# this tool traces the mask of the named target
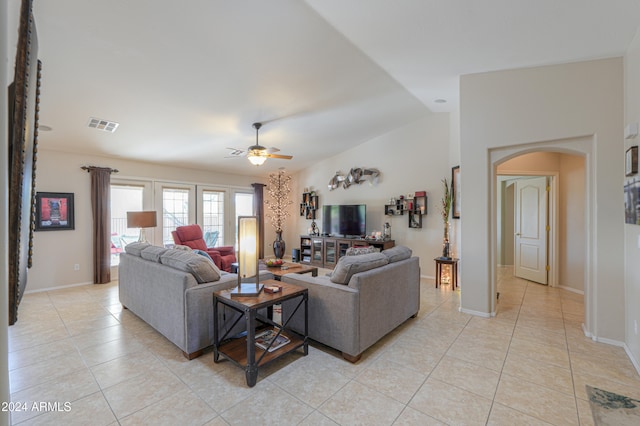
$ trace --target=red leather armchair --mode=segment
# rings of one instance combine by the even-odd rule
[[[207,252],[217,266],[222,270],[227,272],[231,272],[231,264],[236,262],[235,250],[233,246],[207,247],[204,239],[202,230],[198,224],[192,224],[194,225],[178,226],[172,234],[175,244],[188,246],[193,249],[198,249]]]

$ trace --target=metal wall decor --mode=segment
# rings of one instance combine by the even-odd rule
[[[345,189],[349,188],[353,184],[360,184],[366,181],[371,185],[377,184],[380,173],[378,169],[370,168],[372,169],[362,168],[353,168],[345,175],[339,171],[330,179],[328,186],[329,190],[331,191],[341,186]]]
[[[34,204],[40,91],[42,63],[37,59],[38,44],[35,21],[32,11],[32,0],[23,0],[21,5],[15,66],[14,80],[9,89],[9,167],[8,178],[9,184],[8,207],[8,304],[8,324],[13,325],[17,320],[18,308],[27,284],[27,268],[31,267],[32,261],[33,234],[35,210]]]

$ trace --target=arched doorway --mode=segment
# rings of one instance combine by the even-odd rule
[[[492,192],[491,215],[491,279],[490,283],[492,295],[497,296],[498,265],[500,260],[499,247],[499,230],[501,225],[498,221],[500,215],[497,206],[498,194],[500,187],[498,180],[500,166],[514,159],[520,159],[519,168],[524,167],[529,156],[536,153],[540,156],[557,156],[561,158],[578,159],[582,165],[580,180],[583,196],[581,205],[577,205],[567,202],[560,213],[562,205],[558,204],[558,228],[566,228],[568,223],[567,216],[578,210],[581,214],[582,223],[578,225],[580,235],[582,239],[580,243],[576,243],[576,238],[571,239],[568,245],[566,235],[558,234],[557,265],[558,283],[562,288],[565,278],[572,268],[576,268],[576,264],[568,265],[566,254],[567,250],[583,250],[580,257],[579,264],[581,287],[573,283],[574,290],[583,291],[584,295],[585,310],[584,327],[587,334],[591,329],[592,313],[591,268],[589,260],[593,251],[592,241],[589,235],[592,214],[593,187],[591,183],[593,167],[591,161],[592,137],[583,137],[571,139],[545,142],[500,148],[490,151]],[[528,170],[510,170],[514,172],[530,174],[534,173],[537,166],[528,164]],[[492,302],[492,312],[496,312],[496,297]],[[558,167],[559,180],[562,181],[562,173]],[[537,169],[545,174],[550,170]],[[576,231],[572,222],[573,232]],[[559,187],[558,192],[564,191]]]

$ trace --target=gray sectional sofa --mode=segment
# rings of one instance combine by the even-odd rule
[[[308,275],[292,274],[284,275],[282,281],[307,287],[309,294],[309,303],[308,330],[310,338],[340,351],[344,358],[352,362],[357,362],[365,350],[408,319],[417,315],[420,307],[420,277],[419,258],[411,256],[411,250],[400,245],[379,253],[372,253],[341,257],[333,272],[328,276],[312,277]],[[296,316],[291,316],[291,306],[285,303],[283,307],[283,321],[291,320],[290,325],[294,330],[302,332],[304,323]]]
[[[220,271],[211,260],[193,251],[161,248],[144,243],[135,243],[125,246],[125,253],[121,253],[118,277],[119,281],[119,296],[121,304],[150,325],[182,350],[186,358],[192,359],[202,354],[203,350],[213,344],[213,292],[237,286],[237,275]],[[232,330],[231,335],[244,330],[244,324],[241,320],[237,330]],[[261,274],[261,279],[269,279]]]

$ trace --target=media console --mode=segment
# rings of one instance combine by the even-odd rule
[[[394,240],[381,240],[357,238],[347,238],[331,236],[312,236],[300,235],[300,243],[301,263],[329,269],[333,269],[340,257],[345,255],[347,249],[351,247],[360,247],[373,246],[383,250],[394,247],[395,243]]]

